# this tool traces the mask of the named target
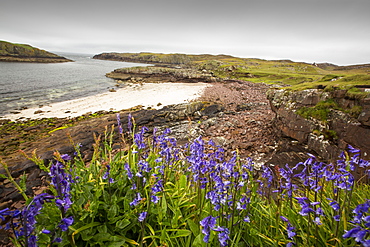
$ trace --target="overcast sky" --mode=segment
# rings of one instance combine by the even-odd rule
[[[294,61],[313,62],[328,62],[340,65],[370,63],[370,0],[182,0],[20,0],[0,0],[0,40],[18,43],[26,43],[49,51],[87,53],[96,54],[104,52],[141,52],[145,51],[167,53],[208,54],[227,54],[245,58],[280,59],[290,59]]]

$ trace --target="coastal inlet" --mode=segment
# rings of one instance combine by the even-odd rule
[[[0,62],[0,116],[13,112],[18,112],[22,109],[36,107],[42,105],[90,96],[109,91],[110,88],[114,88],[116,83],[113,79],[107,78],[105,74],[117,68],[139,66],[145,66],[148,64],[142,64],[92,59],[92,55],[86,54],[74,54],[64,53],[59,55],[61,55],[74,61],[75,62],[46,64],[36,63]]]

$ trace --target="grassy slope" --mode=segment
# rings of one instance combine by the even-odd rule
[[[26,44],[16,44],[0,40],[0,56],[24,57],[30,57],[51,58],[63,58],[57,55],[31,46]]]
[[[213,70],[215,74],[221,77],[226,78],[238,79],[255,82],[261,82],[280,85],[288,87],[294,90],[300,90],[310,88],[316,88],[321,86],[328,87],[348,87],[356,85],[370,85],[370,65],[364,66],[337,66],[326,69],[310,64],[285,60],[275,60],[247,59],[227,57],[223,58],[217,58],[217,61],[213,61],[214,66],[209,66],[210,62],[201,60],[196,62],[201,68],[207,69],[207,66]]]
[[[255,82],[262,82],[270,84],[275,84],[287,87],[293,90],[298,90],[321,87],[334,87],[345,88],[357,85],[370,85],[370,64],[365,65],[343,66],[338,66],[330,64],[319,64],[316,66],[311,64],[286,60],[266,60],[251,58],[239,58],[226,55],[195,55],[173,54],[143,53],[114,53],[123,60],[128,58],[140,60],[141,62],[178,65],[195,68],[199,70],[203,70],[212,71],[217,77],[250,81]]]

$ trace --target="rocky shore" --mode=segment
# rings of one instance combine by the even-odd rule
[[[0,54],[0,62],[21,62],[40,63],[57,63],[70,62],[74,62],[71,60],[66,58],[56,57],[52,58],[54,57],[26,57],[16,56],[18,57],[12,56],[1,56]]]

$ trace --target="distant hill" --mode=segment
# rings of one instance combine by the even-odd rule
[[[96,55],[92,58],[99,59],[152,64],[164,67],[170,67],[177,70],[182,69],[193,70],[192,74],[202,73],[209,74],[217,78],[249,81],[259,83],[264,83],[276,85],[282,87],[289,87],[294,90],[299,90],[311,88],[331,88],[370,87],[370,64],[363,64],[347,66],[340,66],[328,63],[312,63],[296,62],[289,60],[267,60],[255,58],[240,58],[227,55],[213,55],[205,54],[201,55],[169,54],[143,52],[139,53],[104,53]],[[129,69],[115,70],[113,74],[119,78],[125,78],[137,73],[137,68]],[[145,67],[140,70],[140,77],[144,76],[149,73],[157,73],[160,69]],[[108,73],[110,77],[112,73]]]
[[[36,48],[26,44],[16,44],[4,41],[0,41],[0,61],[11,62],[29,62],[50,63],[67,62],[71,62],[72,60],[66,58],[47,51]]]

